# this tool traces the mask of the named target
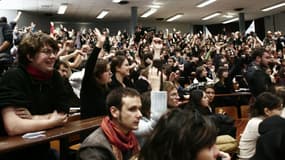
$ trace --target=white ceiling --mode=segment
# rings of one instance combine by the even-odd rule
[[[250,20],[278,13],[285,11],[285,6],[269,12],[262,12],[261,9],[268,6],[275,4],[283,1],[277,0],[219,0],[203,8],[197,8],[194,6],[204,0],[129,0],[129,4],[123,5],[113,3],[112,0],[0,0],[0,9],[9,9],[52,14],[56,16],[63,16],[75,18],[76,20],[87,19],[94,19],[102,9],[106,9],[111,12],[102,20],[114,20],[129,19],[131,14],[131,6],[138,6],[138,17],[149,8],[149,6],[155,3],[161,6],[156,13],[147,18],[147,20],[156,20],[156,18],[167,18],[176,14],[177,13],[182,13],[185,15],[175,22],[182,22],[196,24],[206,24],[219,23],[227,19],[223,15],[227,14],[232,14],[236,17],[238,16],[238,12],[233,10],[236,8],[244,8],[245,18],[246,20]],[[68,8],[65,15],[56,15],[57,9],[61,3],[68,3]],[[222,16],[220,16],[208,21],[202,21],[201,18],[218,11],[222,12]]]

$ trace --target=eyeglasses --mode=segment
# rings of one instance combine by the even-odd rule
[[[53,54],[56,55],[56,52],[52,49],[48,48],[44,48],[39,51],[49,56]]]

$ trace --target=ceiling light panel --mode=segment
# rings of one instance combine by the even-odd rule
[[[281,3],[265,8],[261,10],[264,12],[265,12],[275,9],[285,6],[285,2]]]
[[[197,5],[196,6],[196,7],[201,8],[206,6],[216,1],[217,0],[207,0]]]

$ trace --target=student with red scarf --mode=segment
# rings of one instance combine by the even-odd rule
[[[128,88],[124,88],[120,87],[115,89],[111,91],[107,97],[106,101],[108,112],[108,116],[104,117],[102,122],[99,128],[89,135],[83,142],[79,150],[79,160],[128,160],[139,152],[139,144],[135,136],[132,131],[138,128],[139,121],[142,116],[140,111],[141,107],[141,101],[140,94],[136,90]]]

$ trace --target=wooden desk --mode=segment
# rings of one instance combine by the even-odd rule
[[[101,123],[103,117],[95,117],[93,118],[92,118],[81,120],[72,121],[61,127],[54,128],[52,129],[46,130],[45,137],[42,137],[34,139],[23,139],[22,136],[23,135],[15,136],[0,137],[0,153],[11,152],[15,150],[39,144],[53,140],[58,139],[60,140],[60,159],[63,160],[67,158],[68,152],[68,136],[90,130],[93,130],[97,128]]]

